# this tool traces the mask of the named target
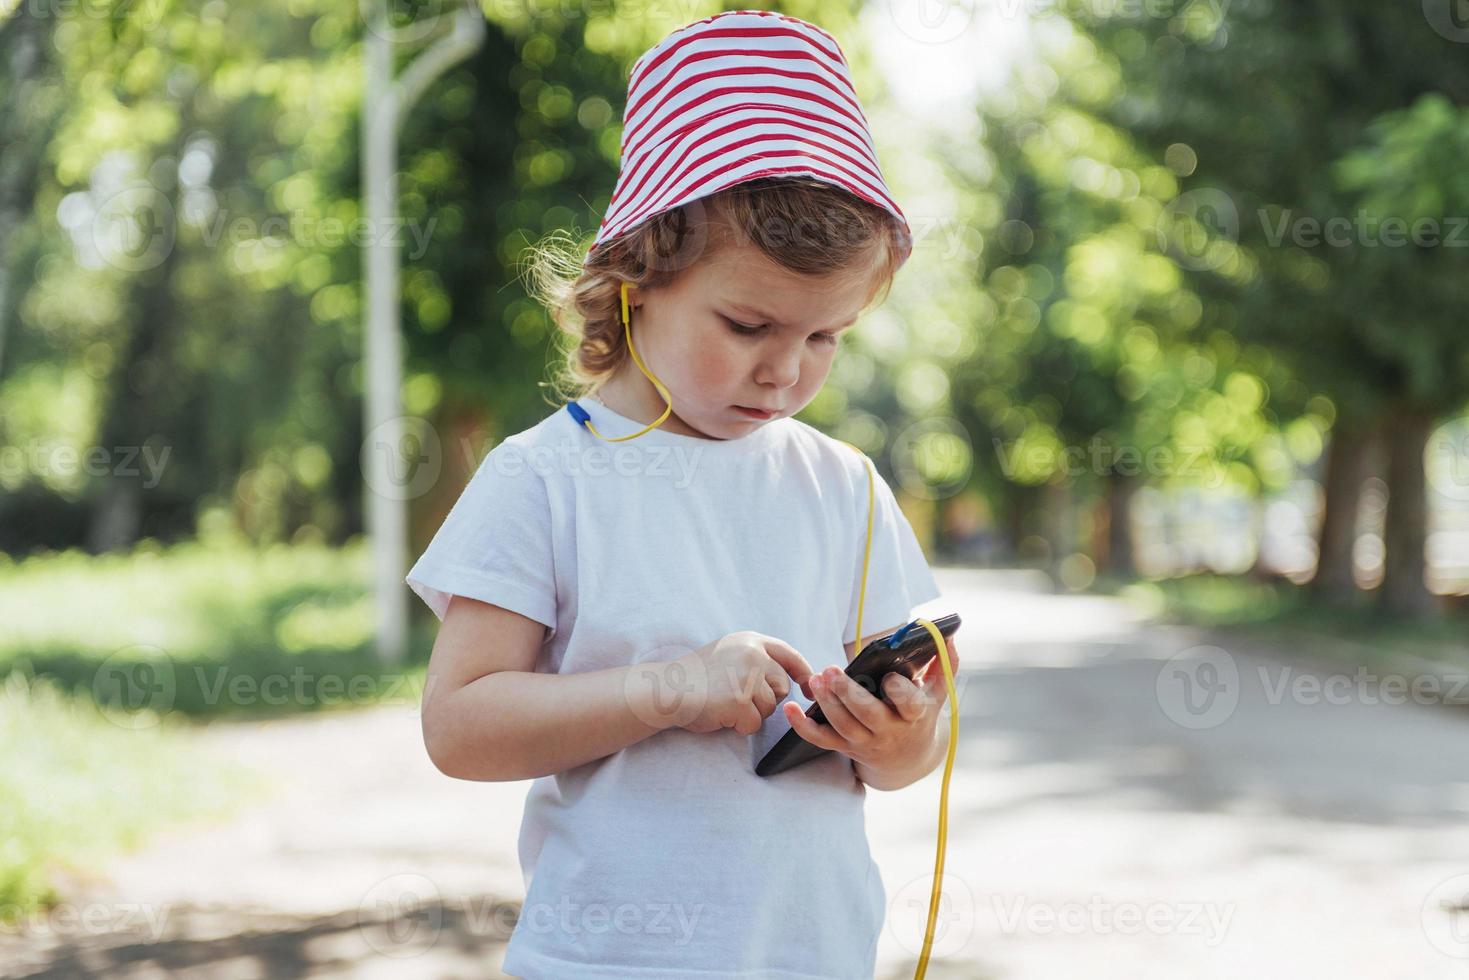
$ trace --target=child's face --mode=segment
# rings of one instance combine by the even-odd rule
[[[772,262],[753,246],[736,242],[691,266],[666,286],[650,290],[628,289],[635,345],[646,366],[670,390],[673,412],[661,427],[683,434],[721,439],[743,436],[775,418],[793,415],[807,405],[825,383],[842,333],[849,329],[875,291],[874,284],[852,273],[820,278],[796,275]],[[638,404],[656,406],[648,422],[663,412],[663,402],[649,381],[629,359],[620,372],[636,387]],[[740,411],[738,406],[775,411],[763,420]]]

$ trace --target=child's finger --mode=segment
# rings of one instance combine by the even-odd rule
[[[845,745],[845,741],[838,737],[830,726],[819,724],[809,719],[795,702],[786,702],[784,709],[793,729],[805,740],[821,748],[832,749],[842,749]]]
[[[822,682],[818,692],[818,701],[828,724],[847,741],[858,742],[872,733],[861,721],[856,718],[840,696],[829,682]]]
[[[767,637],[764,644],[767,655],[777,662],[804,691],[813,672],[811,665],[801,654],[788,644],[774,637]]]
[[[893,672],[885,677],[883,682],[884,692],[892,702],[895,710],[906,721],[913,721],[922,716],[932,698],[928,692],[901,673]]]

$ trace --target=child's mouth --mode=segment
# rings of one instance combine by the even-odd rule
[[[736,405],[736,409],[749,417],[762,420],[772,418],[777,413],[768,411],[763,411],[749,407]]]

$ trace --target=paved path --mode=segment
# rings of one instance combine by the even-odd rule
[[[1203,636],[1148,624],[1118,599],[1050,595],[1025,575],[940,569],[944,597],[920,613],[961,613],[961,743],[951,793],[945,901],[929,977],[946,978],[1431,978],[1469,976],[1469,911],[1454,913],[1469,891],[1469,797],[1469,711],[1378,702],[1398,692],[1371,679],[1312,688],[1323,676],[1244,649],[1198,649]],[[495,977],[522,889],[514,842],[526,784],[470,784],[441,777],[423,754],[415,707],[403,706],[261,724],[219,726],[203,735],[217,749],[279,776],[280,792],[229,824],[177,835],[108,866],[78,895],[79,922],[55,917],[48,928],[21,938],[0,936],[0,977]],[[911,977],[927,908],[940,781],[937,773],[904,791],[868,795],[869,829],[890,903],[877,980]]]

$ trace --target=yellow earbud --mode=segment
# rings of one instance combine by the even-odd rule
[[[625,441],[640,436],[662,424],[671,413],[671,395],[665,386],[649,371],[636,351],[631,334],[628,295],[628,284],[625,280],[620,286],[621,313],[628,349],[635,364],[644,373],[659,392],[666,404],[665,410],[656,420],[637,432],[621,437],[606,437],[597,432],[585,410],[574,400],[567,404],[568,410],[579,423],[594,435],[609,442]]]
[[[914,621],[930,634],[935,644],[943,671],[950,709],[950,735],[942,780],[936,861],[924,940],[914,980],[923,980],[931,949],[940,895],[947,837],[947,807],[950,781],[958,739],[958,707],[953,674],[944,637],[930,620],[919,618]],[[620,437],[606,437],[597,432],[585,410],[574,400],[567,403],[567,409],[580,424],[599,439],[613,443],[636,438],[661,425],[671,413],[671,396],[667,388],[647,368],[637,353],[632,341],[628,297],[628,283],[624,281],[620,287],[621,311],[629,352],[634,362],[660,393],[667,406],[657,420],[635,433]],[[875,493],[873,466],[867,455],[852,443],[841,441],[864,459],[868,482],[869,500],[866,536],[860,584],[855,638],[859,645],[862,637],[862,622],[872,539]]]

